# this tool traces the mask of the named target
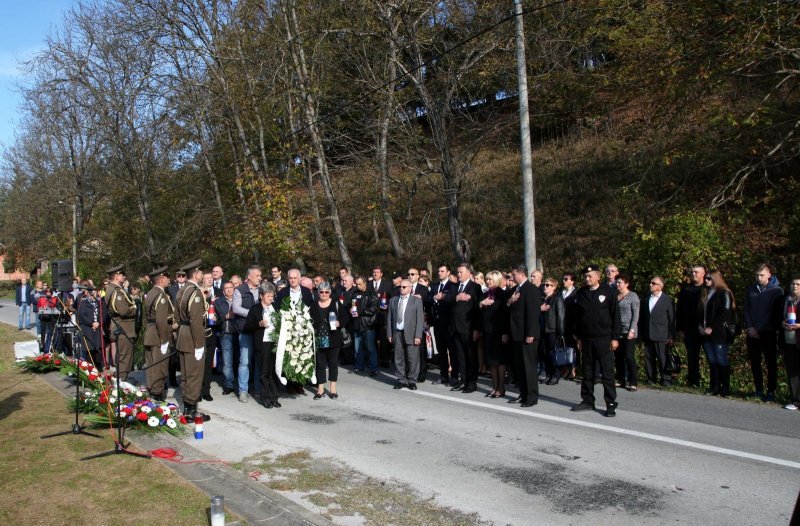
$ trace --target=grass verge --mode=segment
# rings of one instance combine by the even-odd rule
[[[31,337],[6,324],[0,324],[0,434],[4,438],[0,443],[0,524],[23,524],[52,525],[73,524],[144,525],[161,524],[197,526],[208,523],[207,512],[209,497],[178,477],[158,461],[140,459],[121,455],[80,462],[81,457],[113,448],[113,442],[107,430],[100,432],[102,439],[76,435],[40,440],[41,435],[70,429],[75,418],[66,410],[65,398],[33,375],[13,369],[13,342]]]
[[[268,451],[246,458],[235,467],[259,479],[273,489],[313,509],[330,520],[340,523],[367,525],[423,526],[461,526],[486,524],[475,514],[468,514],[438,505],[434,497],[421,495],[406,484],[369,477],[348,467],[339,464],[329,459],[312,458],[308,451],[303,450],[276,457]]]

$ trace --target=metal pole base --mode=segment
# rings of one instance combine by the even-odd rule
[[[41,436],[40,439],[45,439],[60,436],[68,435],[72,434],[76,435],[78,434],[90,436],[97,438],[101,438],[99,435],[86,431],[77,423],[73,425],[71,430]]]
[[[115,443],[115,448],[112,450],[89,456],[84,457],[79,460],[83,461],[98,458],[114,455],[121,454],[125,454],[137,457],[150,459],[151,455],[144,453],[135,452],[124,449],[122,445],[118,443]]]

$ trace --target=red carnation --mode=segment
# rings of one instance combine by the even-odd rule
[[[57,358],[54,362],[56,366],[61,365],[61,361],[58,359]]]
[[[98,377],[96,374],[92,373],[93,374],[89,374],[88,377],[90,381],[95,381],[99,378]]]
[[[37,356],[36,359],[37,362],[41,362],[43,360],[43,356]]]
[[[98,402],[101,404],[106,404],[108,401],[107,397],[104,395],[100,395],[98,399]]]
[[[184,425],[186,425],[189,423],[184,415],[181,415],[179,419],[180,423]]]
[[[163,409],[160,407],[156,407],[155,410],[157,412],[160,414],[163,414]]]
[[[149,416],[147,413],[141,412],[137,414],[136,417],[139,421],[145,422],[148,420]]]

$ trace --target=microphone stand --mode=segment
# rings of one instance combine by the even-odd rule
[[[75,394],[75,422],[70,430],[44,435],[39,438],[44,439],[73,434],[79,434],[91,436],[97,438],[102,438],[98,435],[87,431],[79,424],[80,386],[81,383],[79,374],[76,371],[75,384],[76,389]],[[82,348],[84,337],[79,326],[76,325],[69,316],[69,323],[77,329],[81,335],[74,343],[73,350],[73,356],[81,357],[81,353],[75,352]]]
[[[131,451],[127,450],[123,444],[124,438],[124,428],[126,423],[120,421],[122,390],[120,383],[120,377],[119,356],[117,353],[117,367],[115,367],[115,371],[117,395],[115,420],[117,425],[117,436],[114,449],[104,452],[84,457],[80,459],[82,461],[109,456],[119,454],[125,454],[136,457],[143,458],[152,458],[149,454]],[[122,335],[130,341],[132,340],[125,331],[115,319],[111,317],[111,320],[117,327]]]

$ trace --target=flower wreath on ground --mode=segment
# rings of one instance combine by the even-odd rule
[[[276,350],[276,372],[282,384],[286,385],[289,380],[302,384],[309,382],[316,384],[315,368],[316,354],[315,334],[309,308],[300,301],[294,303],[288,295],[283,300],[279,311],[273,313],[273,339],[277,341]]]
[[[111,374],[99,372],[94,365],[88,361],[54,353],[27,358],[16,365],[28,372],[43,373],[57,370],[81,383],[82,388],[79,392],[78,410],[93,427],[99,427],[123,425],[149,432],[166,432],[179,437],[188,431],[187,423],[176,404],[157,401],[149,398],[146,387],[137,386],[123,381],[117,387],[115,378]],[[68,400],[70,411],[74,411],[76,402],[75,397]],[[121,405],[117,416],[117,400]]]

